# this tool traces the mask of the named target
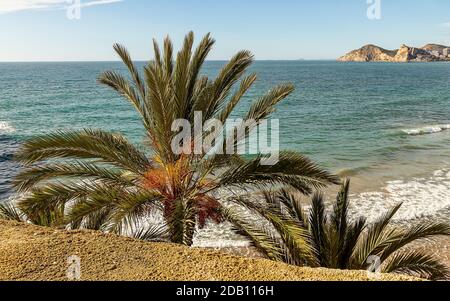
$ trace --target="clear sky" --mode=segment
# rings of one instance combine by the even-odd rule
[[[403,43],[419,47],[430,42],[450,45],[450,0],[381,0],[381,20],[370,20],[367,15],[368,2],[377,0],[123,0],[81,0],[81,19],[70,20],[64,7],[67,0],[0,0],[0,61],[54,61],[77,60],[116,60],[111,47],[115,41],[127,45],[135,60],[146,60],[151,58],[151,38],[161,39],[168,33],[178,43],[189,30],[194,30],[198,38],[209,31],[218,40],[210,59],[218,60],[227,59],[239,49],[250,49],[258,59],[334,59],[352,49],[371,43],[392,49],[397,48]]]

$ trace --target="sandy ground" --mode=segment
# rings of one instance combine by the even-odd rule
[[[73,271],[68,275],[76,275],[73,263],[68,262],[68,258],[75,255],[80,259],[81,280],[185,280],[189,281],[200,280],[269,280],[375,280],[362,271],[339,271],[320,269],[301,268],[257,258],[245,258],[210,250],[190,248],[171,244],[159,243],[148,243],[114,235],[91,231],[63,231],[12,222],[0,221],[0,280],[68,280],[67,271]],[[395,275],[383,275],[380,280],[413,280],[412,278]]]

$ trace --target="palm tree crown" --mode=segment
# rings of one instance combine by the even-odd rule
[[[430,239],[440,236],[450,236],[450,225],[442,222],[422,222],[405,229],[389,225],[391,221],[402,204],[396,206],[371,224],[367,223],[366,219],[361,217],[351,221],[349,214],[349,191],[350,181],[345,181],[331,210],[327,211],[323,194],[317,193],[313,195],[309,212],[303,208],[298,192],[288,188],[272,191],[265,191],[262,198],[258,196],[259,203],[244,195],[235,200],[238,205],[244,206],[266,223],[250,223],[247,218],[242,216],[242,212],[235,209],[224,209],[224,216],[233,223],[237,230],[248,238],[257,249],[271,259],[297,265],[303,265],[339,269],[362,270],[376,270],[372,265],[378,261],[381,265],[381,271],[387,273],[396,272],[433,279],[444,279],[450,275],[448,268],[442,264],[434,257],[411,248],[403,248],[414,242]]]
[[[218,73],[217,77],[213,79],[201,75],[201,69],[214,43],[209,34],[202,39],[197,48],[193,50],[194,36],[192,32],[186,36],[182,47],[175,57],[171,40],[166,38],[161,52],[158,42],[154,41],[154,59],[145,66],[142,74],[138,71],[124,46],[114,45],[115,49],[129,71],[129,77],[113,71],[104,72],[97,80],[102,84],[109,86],[131,103],[139,115],[146,132],[148,149],[144,152],[131,144],[120,134],[91,129],[59,132],[31,139],[23,144],[16,157],[26,167],[14,180],[15,187],[23,196],[18,202],[18,207],[29,220],[35,223],[64,227],[97,229],[119,233],[131,233],[148,239],[162,234],[172,242],[191,245],[196,228],[204,226],[207,220],[221,222],[223,218],[223,204],[216,193],[219,189],[235,187],[244,188],[262,188],[275,184],[288,185],[308,194],[314,190],[339,181],[335,176],[319,168],[308,159],[295,152],[281,152],[278,164],[271,166],[261,165],[262,155],[247,160],[237,155],[210,155],[207,149],[200,154],[175,154],[171,146],[175,133],[171,130],[175,120],[184,119],[193,124],[195,112],[202,112],[203,121],[214,118],[224,123],[256,80],[256,74],[245,75],[253,60],[252,55],[247,51],[238,52]],[[275,110],[275,106],[295,89],[291,84],[281,84],[253,102],[244,118],[255,120],[256,127]],[[164,223],[156,227],[148,222],[150,214],[163,215]],[[250,135],[247,129],[244,135],[237,138],[242,140]],[[15,214],[9,214],[13,217],[20,218]]]

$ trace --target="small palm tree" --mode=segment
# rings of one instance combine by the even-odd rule
[[[255,223],[248,222],[248,218],[242,218],[241,211],[228,208],[224,209],[224,216],[233,223],[237,231],[248,238],[257,249],[271,259],[297,265],[305,265],[313,267],[322,267],[338,269],[364,270],[373,268],[372,263],[377,261],[381,264],[382,272],[389,273],[402,273],[432,279],[442,279],[450,276],[448,268],[432,256],[410,248],[403,248],[411,243],[436,237],[442,235],[446,236],[450,235],[450,225],[439,222],[422,222],[405,229],[389,225],[401,204],[395,207],[371,224],[367,223],[365,218],[361,217],[351,221],[348,215],[349,201],[349,189],[350,181],[346,181],[342,186],[332,209],[327,213],[326,209],[323,194],[317,193],[313,196],[309,213],[301,206],[299,194],[291,189],[283,189],[275,191],[266,191],[260,202],[253,201],[248,197],[241,197],[236,201],[239,206],[243,205],[261,218],[263,222]]]
[[[111,70],[99,76],[99,82],[112,88],[132,104],[139,115],[146,132],[146,150],[142,150],[131,144],[120,134],[91,129],[59,132],[31,139],[23,144],[16,157],[26,168],[15,178],[14,184],[18,192],[24,195],[17,203],[18,208],[32,222],[75,228],[98,229],[118,233],[135,233],[138,237],[153,238],[155,233],[162,233],[160,225],[166,230],[167,237],[171,242],[192,245],[195,230],[210,220],[221,223],[223,217],[221,213],[222,204],[218,190],[236,188],[253,189],[275,184],[288,185],[308,194],[315,189],[340,182],[335,176],[319,168],[308,159],[294,152],[281,152],[278,164],[270,166],[262,165],[262,155],[246,160],[237,155],[211,155],[208,148],[199,154],[176,154],[171,147],[176,133],[171,130],[174,123],[181,118],[194,125],[195,112],[202,112],[203,122],[213,118],[223,122],[227,120],[256,79],[256,74],[244,75],[253,61],[253,56],[247,51],[238,52],[219,72],[215,80],[200,75],[203,64],[214,43],[209,34],[204,37],[197,48],[193,50],[194,36],[192,32],[186,36],[183,46],[174,60],[172,42],[166,37],[162,53],[154,40],[154,59],[144,67],[143,75],[138,72],[126,49],[118,44],[113,47],[129,70],[129,78]],[[276,105],[294,90],[292,84],[283,84],[274,88],[253,103],[244,119],[255,120],[255,128],[274,111]],[[156,227],[151,224],[152,214],[162,214],[164,222]],[[249,136],[251,129],[247,128],[234,142],[235,146]],[[225,142],[219,148],[225,149]]]

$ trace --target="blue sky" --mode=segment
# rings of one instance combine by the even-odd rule
[[[371,20],[367,18],[368,0],[173,0],[82,0],[81,19],[69,21],[64,8],[66,0],[0,0],[0,61],[54,61],[77,60],[117,60],[111,48],[114,41],[127,45],[135,60],[146,60],[151,58],[151,38],[161,39],[169,33],[175,42],[180,42],[187,31],[194,30],[197,37],[211,31],[217,42],[210,59],[218,60],[227,59],[239,49],[250,49],[258,59],[333,59],[352,49],[371,43],[392,49],[399,47],[403,43],[418,46],[431,42],[435,43],[450,44],[450,0],[381,0],[381,20]]]

